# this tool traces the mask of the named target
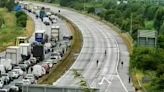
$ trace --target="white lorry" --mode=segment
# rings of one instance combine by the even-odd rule
[[[10,59],[13,61],[10,63],[16,65],[20,63],[21,59],[20,48],[19,46],[9,46],[8,48],[7,46],[6,53],[6,58]]]
[[[10,59],[1,59],[0,61],[0,65],[3,65],[6,71],[8,71],[12,70],[12,63],[11,65],[12,60]]]
[[[22,43],[18,46],[20,46],[20,53],[22,57],[23,60],[28,60],[30,58],[31,52],[31,44],[29,43]]]
[[[55,25],[51,26],[51,40],[54,41],[58,41],[59,39],[59,33],[60,27],[58,26],[53,26]]]

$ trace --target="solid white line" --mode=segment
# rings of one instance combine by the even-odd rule
[[[125,85],[120,77],[119,72],[118,74],[118,70],[117,67],[118,69],[120,55],[119,53],[120,51],[118,45],[118,43],[115,38],[116,45],[118,49],[118,53],[117,51],[118,55],[118,57],[117,64],[116,71],[118,75],[118,79],[119,79],[125,91],[128,92],[128,91]]]

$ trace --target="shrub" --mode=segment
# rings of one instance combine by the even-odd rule
[[[19,11],[21,12],[18,12],[15,14],[17,18],[17,25],[21,27],[26,27],[27,17],[27,16],[23,11]]]

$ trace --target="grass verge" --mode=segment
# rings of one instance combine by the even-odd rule
[[[14,13],[12,12],[8,12],[7,9],[3,8],[1,8],[0,11],[0,13],[4,20],[4,24],[3,25],[0,29],[0,52],[4,51],[6,48],[7,47],[13,45],[15,45],[15,41],[16,37],[21,36],[26,36],[31,37],[31,36],[34,31],[34,23],[32,19],[30,18],[28,18],[27,25],[26,24],[26,29],[24,28],[18,27],[16,23],[16,18]]]
[[[31,37],[35,30],[35,24],[31,17],[28,17],[26,28],[26,30],[24,34],[25,34],[25,37],[26,35],[29,39]]]
[[[63,60],[60,61],[60,63],[53,67],[53,68],[50,72],[50,73],[44,76],[40,79],[38,81],[39,84],[51,84],[61,77],[67,70],[71,67],[75,60],[74,58],[74,54],[76,54],[80,52],[82,44],[82,35],[80,31],[78,31],[78,28],[71,22],[67,20],[67,22],[66,22],[68,27],[70,28],[70,32],[71,31],[73,35],[73,39],[72,44],[69,50],[64,57]]]

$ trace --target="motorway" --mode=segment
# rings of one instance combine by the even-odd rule
[[[134,92],[134,89],[131,88],[127,82],[122,78],[128,78],[126,77],[128,76],[121,78],[119,72],[118,74],[119,65],[119,61],[121,60],[128,61],[129,59],[129,55],[128,50],[122,39],[119,34],[111,29],[110,27],[103,23],[92,18],[70,10],[64,9],[60,9],[61,10],[60,14],[65,17],[69,19],[71,21],[79,28],[82,33],[83,37],[83,44],[82,49],[74,64],[71,67],[63,76],[54,83],[57,86],[64,86],[81,87],[80,82],[81,80],[85,80],[87,82],[87,86],[93,88],[99,88],[101,92]],[[44,4],[36,4],[38,5],[47,7],[51,8],[52,11],[57,12],[59,8]],[[73,70],[76,70],[81,75],[79,79],[75,77],[76,76],[73,72]]]

